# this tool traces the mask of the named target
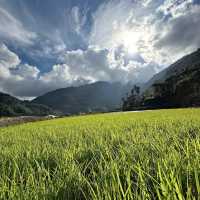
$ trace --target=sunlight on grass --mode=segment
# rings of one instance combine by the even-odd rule
[[[152,111],[137,113],[117,113],[93,115],[65,118],[26,124],[4,128],[0,128],[0,199],[115,199],[167,199],[171,200],[176,199],[198,199],[200,192],[200,109],[179,109],[175,110],[168,110]]]

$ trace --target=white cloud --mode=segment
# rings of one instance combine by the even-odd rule
[[[155,42],[155,47],[166,53],[173,61],[177,59],[177,57],[179,57],[183,56],[188,53],[195,50],[200,47],[200,37],[199,39],[200,31],[200,6],[193,6],[193,7],[183,14],[177,17],[171,19],[164,24],[160,24],[159,27],[162,27],[162,34]]]
[[[29,44],[27,45],[33,44],[33,40],[37,37],[36,33],[26,30],[26,29],[21,22],[16,19],[13,15],[6,10],[4,8],[0,7],[0,38],[4,39],[8,39],[14,41],[19,42],[22,44]]]
[[[0,66],[4,67],[8,69],[11,68],[15,68],[20,62],[20,60],[18,56],[7,48],[7,46],[3,44],[0,44]]]
[[[122,32],[121,28],[122,29],[127,25],[127,21],[130,19],[132,12],[132,6],[131,1],[127,0],[129,1],[121,1],[117,3],[113,1],[109,1],[108,3],[105,3],[99,7],[99,8],[93,16],[94,20],[94,22],[91,33],[90,39],[89,41],[90,45],[97,45],[102,48],[110,48],[116,45],[120,45],[118,44],[120,43],[116,44],[118,37],[118,35]]]
[[[193,4],[193,0],[177,0],[155,1],[135,1],[127,0],[125,1],[119,0],[117,4],[116,1],[110,1],[103,4],[94,15],[94,23],[90,38],[90,45],[95,45],[101,48],[106,48],[110,51],[113,51],[121,45],[124,46],[129,54],[134,53],[141,55],[146,63],[157,63],[161,66],[167,66],[184,55],[193,51],[199,46],[200,22],[199,20],[200,6]]]
[[[0,80],[4,78],[8,78],[10,75],[10,70],[8,69],[15,68],[20,62],[20,61],[17,55],[10,51],[4,44],[0,44]]]
[[[166,15],[172,15],[173,18],[175,18],[185,14],[185,12],[187,12],[190,7],[193,7],[193,0],[166,0],[157,10],[157,11],[161,11],[162,12]]]
[[[66,51],[60,58],[61,61],[69,66],[70,66],[70,72],[74,74],[74,75],[88,77],[95,77],[95,73],[97,77],[98,76],[105,70],[109,69],[108,52],[106,49],[100,49],[90,48],[86,50],[79,50],[81,49],[74,51]],[[104,78],[106,77],[101,77]]]
[[[71,21],[70,19],[71,24],[71,28],[75,30],[74,31],[78,34],[81,34],[82,29],[85,24],[87,19],[86,14],[84,15],[81,14],[79,7],[75,6],[71,9],[71,17],[70,15]]]
[[[10,72],[8,68],[4,68],[4,67],[0,65],[0,81],[1,83],[1,79],[6,78],[8,78],[10,76]]]
[[[69,68],[70,67],[65,64],[59,65],[61,64],[58,64],[53,66],[51,71],[44,74],[39,78],[39,81],[44,83],[45,84],[50,85],[50,87],[54,88],[58,88],[66,86],[70,86],[69,85],[74,83],[75,82],[77,77],[70,74]]]
[[[92,30],[90,38],[90,45],[95,45],[101,48],[106,48],[110,51],[115,51],[119,46],[123,45],[126,50],[127,50],[126,54],[140,54],[147,63],[154,62],[160,63],[162,60],[153,47],[153,41],[156,34],[154,25],[152,25],[153,21],[155,20],[152,14],[154,10],[155,13],[155,7],[157,8],[155,3],[151,1],[130,1],[132,0],[122,1],[122,0],[117,3],[115,1],[111,1],[102,5],[93,16],[94,20],[94,24]]]
[[[29,65],[30,64],[20,64],[17,69],[13,72],[13,74],[18,75],[24,79],[37,79],[40,72],[40,71],[37,67]]]
[[[90,49],[84,51],[82,50],[67,52],[60,58],[63,63],[67,64],[69,71],[71,75],[76,76],[83,78],[87,80],[91,80],[96,81],[101,80],[114,82],[118,81],[125,82],[133,81],[131,82],[142,82],[146,81],[154,75],[159,69],[157,64],[141,62],[142,58],[137,58],[137,55],[130,55],[130,57],[127,56],[125,50],[122,49],[117,51],[113,50],[113,51],[105,49],[101,49],[93,47],[88,48]],[[147,69],[147,73],[145,73],[145,69]]]
[[[92,80],[87,80],[88,77],[86,76],[74,73],[71,69],[72,66],[69,67],[67,64],[58,64],[53,66],[51,71],[42,74],[36,66],[32,66],[28,64],[22,64],[18,56],[13,52],[8,49],[6,45],[2,44],[0,47],[0,58],[2,58],[0,64],[0,90],[22,98],[26,97],[30,97],[37,96],[49,91],[57,89],[63,87],[67,87],[73,85],[78,85],[86,83]]]
[[[31,66],[27,64],[21,64],[21,61],[17,55],[13,52],[9,50],[5,44],[0,44],[0,90],[6,92],[16,95],[21,91],[27,90],[28,87],[30,91],[33,87],[34,89],[34,84],[30,85],[30,83],[32,83],[37,80],[37,77],[39,73],[39,69],[36,68],[38,67]]]

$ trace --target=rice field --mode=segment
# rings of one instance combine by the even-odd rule
[[[114,200],[130,200],[134,199],[143,200],[153,199],[164,200],[189,200],[200,199],[200,109],[175,109],[173,110],[166,110],[150,111],[134,113],[116,113],[92,115],[76,117],[72,117],[29,123],[2,128],[0,128],[0,199],[36,199],[40,200],[45,199],[58,199],[71,200],[75,199]]]

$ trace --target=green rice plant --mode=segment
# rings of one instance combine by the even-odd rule
[[[0,130],[0,199],[68,199],[125,200],[123,199],[132,200],[136,199],[141,200],[153,199],[164,200],[196,200],[200,199],[200,109],[174,109],[170,110],[160,110],[154,111],[100,114],[75,117],[70,117],[24,124],[2,128]]]

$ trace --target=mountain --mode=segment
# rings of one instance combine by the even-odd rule
[[[192,69],[200,66],[200,49],[198,49],[198,50],[188,55],[187,55],[180,59],[176,62],[171,65],[170,66],[159,73],[155,74],[145,85],[146,90],[147,89],[151,86],[156,83],[160,83],[163,82],[167,79],[173,76],[177,76],[182,73],[186,70],[192,70]]]
[[[2,93],[0,91],[0,116],[23,116],[21,115],[28,116],[32,115],[37,116],[41,116],[51,114],[55,113],[53,111],[53,110],[48,107],[47,106],[33,103],[31,103],[28,101],[22,101],[8,94]]]
[[[160,108],[179,107],[183,107],[200,106],[200,48],[198,50],[182,58],[170,66],[166,69],[155,75],[147,84],[148,86],[145,91],[141,94],[137,96],[134,92],[124,101],[124,110],[131,110],[141,108],[139,109],[152,108]]]
[[[120,107],[121,99],[125,94],[131,88],[130,84],[125,86],[120,83],[110,83],[100,81],[102,82],[98,82],[77,87],[71,87],[59,89],[48,93],[38,97],[31,102],[36,103],[43,104],[49,106],[57,111],[59,111],[65,114],[76,114],[81,113],[98,112],[102,112],[106,111],[115,110]]]

